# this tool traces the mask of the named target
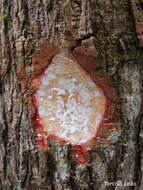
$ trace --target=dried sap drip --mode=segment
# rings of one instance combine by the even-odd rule
[[[98,130],[102,122],[106,110],[107,100],[105,95],[101,88],[97,84],[91,80],[90,76],[87,73],[72,57],[68,56],[68,52],[63,51],[55,56],[51,63],[45,71],[41,79],[39,88],[35,95],[36,106],[38,113],[36,119],[39,127],[40,122],[40,130],[42,130],[41,134],[46,134],[49,139],[55,140],[62,144],[72,144],[77,158],[77,163],[84,164],[87,160],[87,151],[85,145],[89,143],[95,137]]]
[[[43,127],[40,116],[39,117],[38,108],[38,102],[36,97],[34,96],[32,96],[32,102],[36,109],[36,111],[34,119],[36,128],[36,131],[38,135],[38,143],[40,150],[43,150],[44,151],[48,149],[49,148],[47,144],[46,134],[44,134]]]

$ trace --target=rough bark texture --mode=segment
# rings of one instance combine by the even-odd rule
[[[142,67],[143,51],[136,34],[135,25],[138,15],[134,11],[135,18],[132,13],[134,9],[136,12],[135,1],[123,0],[23,0],[0,0],[0,105],[0,189],[5,190],[62,190],[88,190],[97,189],[95,190],[113,189],[120,190],[143,189],[143,179],[141,174],[143,173],[143,156],[141,148],[143,143],[142,118],[142,84],[143,74]],[[33,70],[32,65],[32,55],[40,46],[45,40],[53,41],[60,47],[66,47],[66,32],[71,31],[75,39],[74,49],[79,46],[90,47],[95,47],[97,54],[97,63],[98,69],[103,71],[113,78],[114,87],[121,101],[118,110],[120,117],[120,132],[112,133],[108,138],[112,140],[113,144],[109,146],[103,143],[95,150],[89,151],[90,159],[90,163],[85,166],[75,165],[73,161],[73,155],[70,145],[63,146],[54,142],[50,142],[50,152],[43,152],[38,150],[32,115],[32,108],[28,106],[28,98],[31,92],[22,90],[18,74],[22,67],[24,66],[28,75],[32,75]],[[105,182],[114,182],[119,181],[131,181],[136,183],[136,187],[130,186],[105,186]],[[139,2],[140,11],[142,11],[142,1]]]

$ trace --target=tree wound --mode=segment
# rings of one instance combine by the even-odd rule
[[[86,143],[96,136],[97,130],[101,123],[104,116],[105,111],[106,107],[106,98],[102,90],[92,81],[90,77],[78,64],[75,60],[68,56],[67,52],[62,52],[55,56],[52,62],[47,69],[46,69],[42,78],[40,87],[36,93],[35,97],[37,98],[39,117],[40,117],[44,132],[48,135],[54,135],[59,138],[64,140],[72,144],[82,144]]]
[[[92,148],[96,149],[102,143],[109,145],[113,143],[107,140],[108,135],[113,131],[118,129],[115,105],[119,101],[112,86],[112,82],[109,76],[106,76],[96,71],[96,58],[90,48],[85,52],[85,48],[77,48],[72,52],[68,50],[62,49],[61,50],[51,44],[45,46],[36,53],[33,58],[34,75],[32,85],[33,92],[32,99],[32,104],[34,105],[36,113],[34,118],[36,131],[38,136],[38,144],[40,150],[44,151],[49,149],[47,142],[53,141],[61,144],[62,145],[68,144],[72,145],[75,160],[77,164],[87,164],[89,161],[88,154],[88,150]]]

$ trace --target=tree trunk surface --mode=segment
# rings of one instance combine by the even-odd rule
[[[142,88],[143,70],[142,61],[143,57],[142,42],[142,21],[140,15],[143,17],[142,9],[143,1],[115,0],[21,0],[0,0],[0,104],[0,189],[3,190],[102,190],[110,189],[123,190],[143,190],[143,153],[142,149],[143,141],[142,119],[143,115],[142,106]],[[104,142],[95,150],[88,151],[90,162],[85,165],[76,165],[73,160],[73,153],[70,145],[61,145],[55,142],[50,142],[50,152],[40,151],[37,145],[37,137],[34,126],[32,108],[28,106],[29,91],[22,89],[18,74],[24,66],[28,75],[31,76],[33,71],[32,58],[34,54],[45,40],[52,41],[61,48],[65,46],[66,42],[65,31],[72,31],[76,40],[75,48],[82,46],[95,48],[97,56],[96,66],[110,76],[113,80],[113,86],[120,100],[118,107],[120,130],[112,133],[108,137],[113,143],[109,146]],[[120,182],[131,182],[135,184],[121,185]],[[108,184],[111,182],[119,184]]]

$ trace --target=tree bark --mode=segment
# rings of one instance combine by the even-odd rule
[[[0,0],[0,105],[0,189],[5,190],[81,190],[100,190],[111,189],[121,190],[143,189],[143,180],[142,176],[143,170],[143,154],[141,149],[143,141],[142,118],[142,84],[143,74],[142,63],[143,55],[142,46],[137,35],[135,22],[137,17],[134,11],[135,7],[134,1],[124,0],[68,0]],[[80,46],[89,47],[94,47],[97,55],[97,68],[103,71],[112,77],[114,87],[120,99],[120,103],[117,108],[119,115],[120,131],[114,132],[108,137],[113,143],[110,147],[105,144],[101,144],[98,149],[89,151],[90,161],[88,165],[75,165],[73,158],[73,153],[70,145],[61,145],[55,142],[50,142],[50,151],[43,152],[38,149],[37,144],[37,134],[36,136],[33,120],[33,108],[29,106],[29,91],[22,89],[18,74],[23,66],[30,78],[33,72],[32,57],[45,40],[52,41],[60,47],[66,46],[66,31],[71,31],[75,39],[74,49]],[[129,185],[125,186],[121,185],[106,185],[106,182],[120,182],[134,182],[135,186]]]

